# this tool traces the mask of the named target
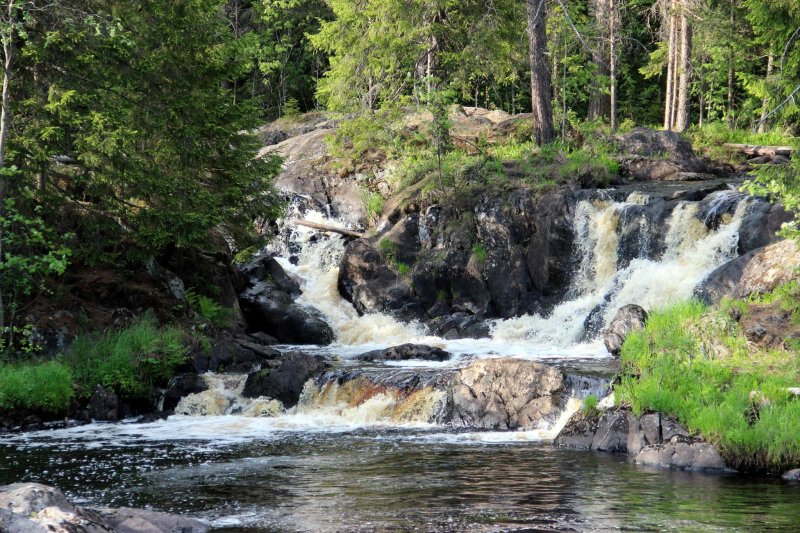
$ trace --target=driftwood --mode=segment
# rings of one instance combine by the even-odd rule
[[[322,231],[335,233],[354,238],[365,238],[367,235],[354,231],[340,228],[326,225],[304,220],[296,220],[295,223],[300,226],[304,226]]]
[[[744,154],[752,156],[768,156],[773,157],[778,155],[790,157],[795,148],[788,146],[765,146],[741,144],[729,143],[725,143],[724,146],[732,149]]]

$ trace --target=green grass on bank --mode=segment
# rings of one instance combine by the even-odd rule
[[[43,412],[56,415],[65,414],[74,395],[72,384],[72,371],[61,361],[47,361],[22,364],[0,364],[0,412],[25,411]]]
[[[800,465],[800,399],[791,396],[785,388],[800,386],[800,358],[795,350],[755,350],[749,347],[736,322],[721,310],[711,309],[696,301],[688,301],[650,315],[645,330],[631,334],[626,340],[621,355],[623,378],[616,388],[621,402],[631,404],[635,412],[658,411],[675,416],[693,430],[717,445],[729,464],[737,469],[776,471]]]
[[[157,384],[165,382],[186,359],[188,351],[183,330],[172,326],[159,327],[153,317],[146,314],[122,329],[82,336],[77,338],[66,355],[55,360],[18,362],[0,365],[0,412],[28,411],[37,413],[57,415],[66,414],[74,397],[83,400],[90,398],[97,384],[115,392],[124,400],[136,401],[149,400]]]
[[[182,330],[173,326],[158,327],[154,319],[146,315],[123,329],[78,337],[64,360],[72,369],[78,397],[85,398],[91,396],[95,386],[99,384],[118,393],[122,398],[135,399],[147,399],[152,393],[156,382],[167,380],[186,359],[187,351]]]

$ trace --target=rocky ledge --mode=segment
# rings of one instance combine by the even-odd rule
[[[205,533],[210,527],[200,521],[171,514],[139,509],[123,508],[112,509],[104,508],[88,508],[76,506],[69,502],[61,491],[53,487],[35,483],[19,483],[0,487],[0,531],[11,533],[107,533],[111,532],[130,533]]]
[[[554,441],[555,446],[584,450],[593,450],[614,453],[626,453],[633,457],[634,463],[651,466],[691,470],[718,471],[732,471],[715,448],[701,438],[691,435],[689,431],[672,418],[658,413],[650,413],[639,416],[627,409],[610,409],[588,413],[580,411],[573,415]]]

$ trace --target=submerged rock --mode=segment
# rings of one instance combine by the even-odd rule
[[[430,361],[445,361],[452,357],[450,353],[439,348],[423,345],[407,343],[381,350],[375,350],[363,353],[355,357],[356,360],[363,361],[401,361],[414,359]]]
[[[136,533],[204,533],[209,530],[208,526],[200,521],[171,514],[139,509],[90,509],[76,506],[69,502],[62,492],[55,488],[36,483],[19,483],[0,487],[0,531],[11,533],[104,533],[113,532]]]
[[[619,309],[607,328],[603,332],[603,337],[604,345],[611,354],[618,355],[626,338],[630,332],[644,329],[648,315],[645,309],[640,306],[633,304],[623,306]]]
[[[789,470],[782,475],[782,479],[789,481],[795,481],[800,482],[800,468],[797,469]]]

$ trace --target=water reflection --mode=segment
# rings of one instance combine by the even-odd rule
[[[772,479],[652,470],[631,465],[622,457],[554,449],[548,445],[459,443],[457,437],[441,440],[423,431],[361,431],[345,434],[285,434],[276,439],[218,446],[210,442],[187,446],[149,441],[138,446],[88,447],[54,438],[41,447],[0,441],[0,483],[25,480],[55,484],[82,503],[149,507],[199,516],[228,531],[328,531],[355,530],[491,531],[513,529],[552,531],[729,531],[734,530],[795,531],[800,523],[800,487]]]

